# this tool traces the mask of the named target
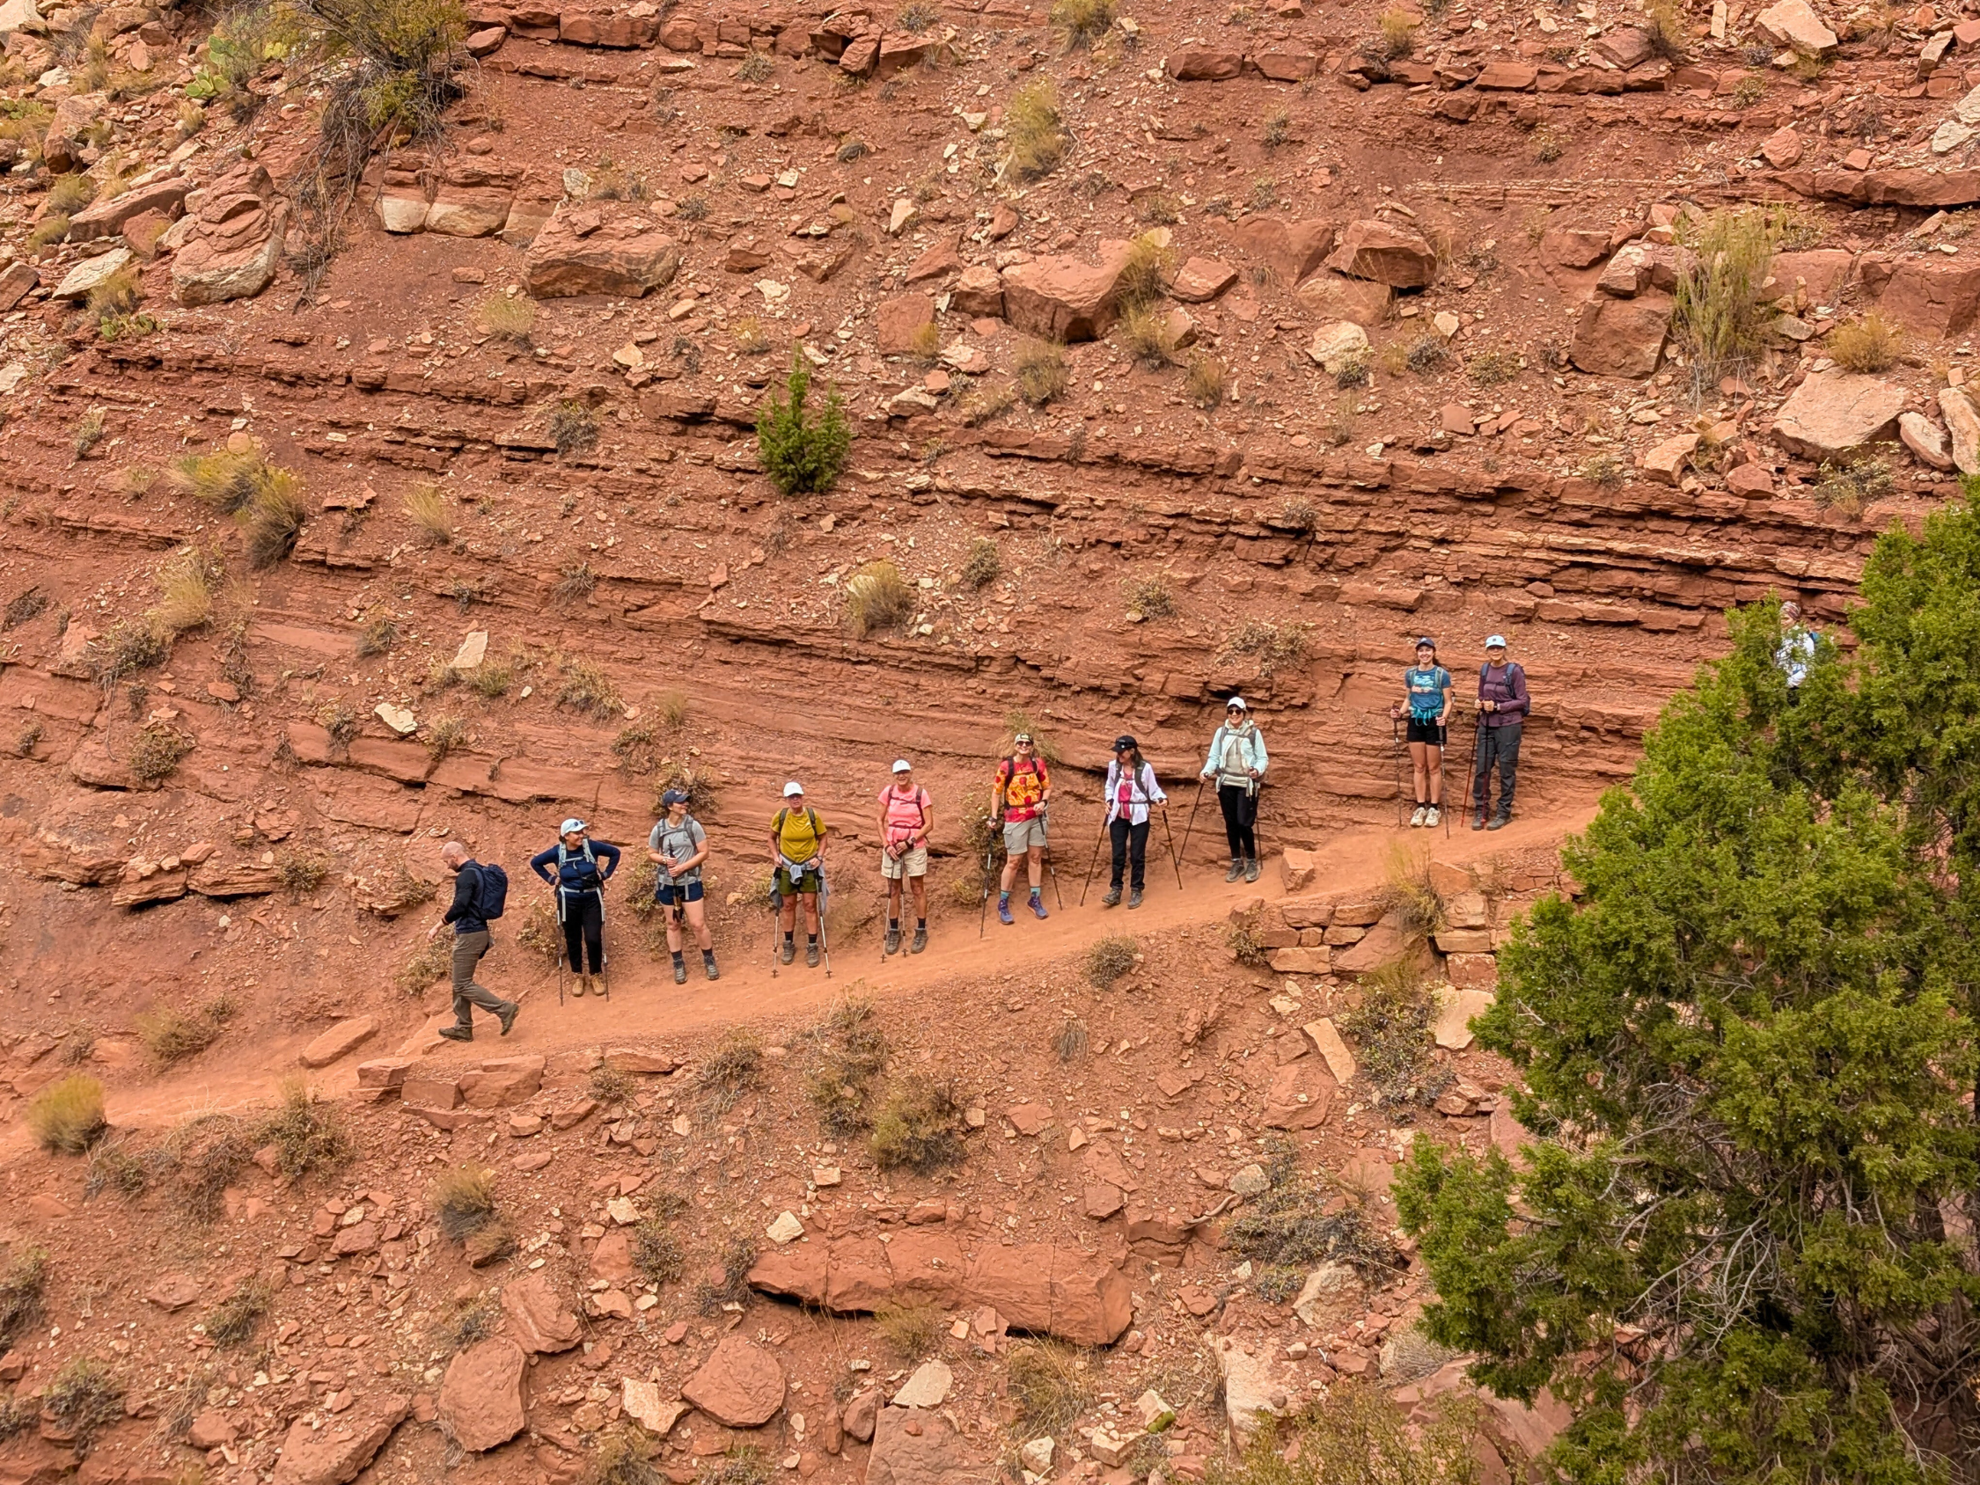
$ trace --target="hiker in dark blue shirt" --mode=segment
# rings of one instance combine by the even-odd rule
[[[456,931],[451,963],[452,1003],[457,1024],[439,1029],[440,1037],[463,1042],[473,1040],[472,1007],[477,1006],[499,1017],[501,1035],[508,1036],[519,1009],[517,1003],[503,1000],[475,981],[475,969],[492,944],[488,918],[501,915],[506,892],[506,874],[498,867],[473,862],[464,844],[450,840],[440,849],[443,862],[455,876],[454,898],[441,920],[429,929],[429,941],[450,923]]]
[[[572,817],[561,824],[559,843],[530,859],[530,868],[556,889],[559,920],[563,928],[570,967],[580,980],[573,994],[606,993],[601,983],[605,966],[603,939],[603,884],[616,871],[622,852],[613,844],[588,838],[586,822]]]

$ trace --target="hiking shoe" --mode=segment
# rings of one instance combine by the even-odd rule
[[[1261,872],[1261,866],[1259,861],[1254,858],[1246,861],[1244,871],[1244,878],[1247,883],[1255,882],[1259,879]]]
[[[704,965],[705,976],[707,980],[712,981],[719,979],[719,971],[714,958],[704,958]]]
[[[1112,908],[1120,903],[1122,894],[1119,886],[1112,886],[1101,900],[1101,907],[1106,908]]]
[[[1037,919],[1042,920],[1047,918],[1048,914],[1043,904],[1041,896],[1035,893],[1030,896],[1028,905]]]
[[[1234,858],[1225,879],[1227,883],[1234,882],[1244,873],[1245,864],[1242,858]]]
[[[814,942],[806,944],[806,962],[808,967],[817,967],[820,961],[820,955],[818,945]]]
[[[891,955],[899,951],[901,934],[898,925],[890,924],[886,932],[883,954]]]
[[[780,962],[787,965],[793,962],[795,955],[795,949],[792,940],[786,938],[779,952]]]
[[[505,1009],[497,1012],[501,1035],[506,1037],[510,1032],[519,1013],[519,1004],[510,1002]]]
[[[1143,903],[1143,891],[1139,888],[1131,890],[1127,905],[1130,910],[1137,908]]]
[[[910,944],[910,952],[916,954],[923,952],[927,944],[927,931],[925,927],[918,927]]]
[[[471,1028],[454,1025],[441,1028],[437,1034],[443,1038],[454,1041],[469,1042],[473,1041],[473,1034]]]
[[[1426,806],[1418,804],[1409,818],[1408,823],[1411,828],[1420,828],[1426,824]]]
[[[578,975],[574,977],[571,993],[574,999],[585,995],[589,982],[589,976]]]
[[[999,900],[998,916],[1001,923],[1005,925],[1012,925],[1015,921],[1007,898]]]
[[[676,960],[673,965],[674,975],[675,984],[684,984],[687,979],[687,970],[684,961]]]
[[[1423,826],[1433,828],[1437,826],[1442,822],[1439,808],[1433,805],[1424,810]]]
[[[1471,827],[1474,831],[1483,830],[1486,825],[1486,816],[1483,811],[1479,811],[1474,816],[1471,823]]]
[[[1496,814],[1484,828],[1491,830],[1498,830],[1509,824],[1510,818],[1509,813],[1503,811]]]

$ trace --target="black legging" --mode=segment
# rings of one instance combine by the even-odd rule
[[[1255,826],[1258,799],[1256,790],[1233,784],[1219,784],[1218,797],[1225,823],[1230,852],[1233,859],[1258,859]]]
[[[600,893],[588,891],[581,894],[563,893],[562,898],[564,936],[569,963],[573,972],[585,973],[581,951],[589,954],[590,974],[602,973],[604,966],[604,953],[602,936],[603,910]]]
[[[1124,868],[1131,860],[1132,867],[1131,886],[1136,893],[1144,888],[1146,849],[1151,823],[1147,820],[1131,825],[1127,819],[1117,817],[1108,824],[1111,843],[1111,887],[1117,891],[1122,885]]]

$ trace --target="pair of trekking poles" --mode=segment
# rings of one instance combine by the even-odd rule
[[[1403,828],[1406,820],[1405,802],[1410,796],[1405,779],[1405,748],[1401,728],[1401,718],[1392,717],[1393,758],[1396,772],[1398,828]],[[1451,830],[1450,811],[1444,798],[1445,769],[1448,749],[1441,741],[1439,745],[1437,806],[1448,839]],[[1472,778],[1479,774],[1482,745],[1482,713],[1475,713]],[[1447,727],[1440,730],[1447,740]]]
[[[826,978],[832,977],[827,920],[829,905],[829,884],[822,866],[816,868],[819,883],[817,916],[819,944]],[[775,889],[773,876],[773,888],[770,895],[773,917],[773,932],[771,936],[771,976],[777,978],[780,968],[781,895]],[[797,896],[796,884],[793,880],[793,896]],[[803,914],[799,911],[794,917],[802,918]]]

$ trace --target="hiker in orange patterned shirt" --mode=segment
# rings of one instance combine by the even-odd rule
[[[1028,871],[1030,910],[1041,920],[1048,916],[1041,897],[1043,852],[1046,844],[1046,812],[1051,790],[1048,768],[1029,733],[1019,731],[1013,739],[1013,754],[999,762],[992,804],[993,819],[1002,827],[1007,857],[1001,876],[998,916],[1003,925],[1014,924],[1009,898],[1019,861],[1024,860]]]

